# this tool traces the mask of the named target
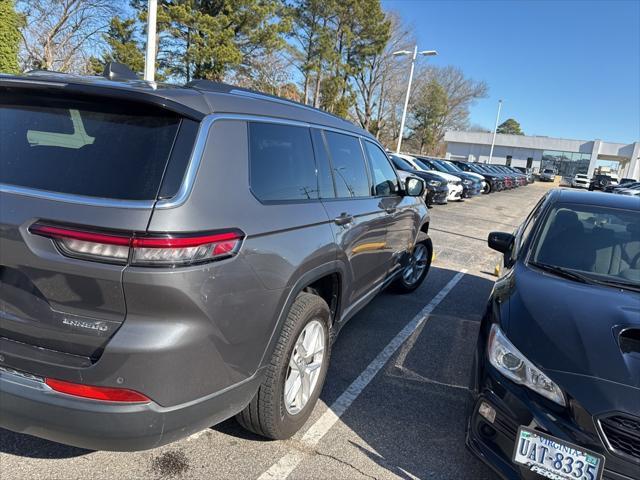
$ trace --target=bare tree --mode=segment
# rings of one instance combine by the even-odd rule
[[[17,3],[18,10],[25,16],[26,24],[22,31],[21,62],[24,69],[42,69],[66,72],[81,72],[85,70],[88,58],[104,41],[102,34],[108,30],[110,20],[117,12],[118,1],[110,0],[22,0]]]
[[[386,143],[391,143],[393,137],[397,138],[397,131],[399,127],[399,120],[398,109],[402,103],[402,95],[406,88],[406,80],[407,72],[402,57],[396,57],[391,54],[395,51],[409,48],[414,42],[411,28],[401,23],[400,17],[394,13],[388,13],[387,18],[391,24],[390,37],[382,53],[366,59],[363,71],[359,72],[354,79],[356,98],[353,117],[364,128]]]

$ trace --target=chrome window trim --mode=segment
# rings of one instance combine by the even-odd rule
[[[123,200],[62,193],[36,189],[0,183],[0,193],[6,193],[69,203],[101,207],[132,209],[150,209],[154,207],[160,210],[176,208],[184,204],[191,194],[200,165],[205,152],[205,148],[211,128],[216,121],[223,120],[252,121],[280,124],[312,128],[348,135],[364,141],[370,141],[384,150],[375,139],[347,130],[315,123],[268,116],[227,113],[213,113],[204,117],[200,124],[193,150],[190,157],[184,177],[177,193],[173,197],[156,201],[152,200]]]
[[[211,127],[216,121],[223,120],[251,121],[258,122],[271,123],[332,131],[376,143],[375,141],[361,134],[342,129],[319,124],[277,117],[256,115],[225,113],[215,113],[207,115],[202,121],[197,136],[196,143],[189,162],[186,173],[180,188],[175,196],[171,198],[160,200],[156,203],[156,209],[169,209],[178,207],[185,203],[193,188],[199,167],[203,157],[206,143]]]
[[[147,209],[152,208],[155,202],[152,200],[126,200],[112,199],[73,194],[68,194],[50,191],[17,186],[9,184],[0,183],[0,193],[6,193],[30,197],[57,201],[67,203],[78,204],[101,207],[108,207],[132,209]]]

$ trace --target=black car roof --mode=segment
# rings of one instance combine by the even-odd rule
[[[619,208],[632,210],[636,210],[640,215],[640,199],[635,197],[602,192],[580,191],[560,188],[550,191],[550,200],[555,203],[566,203],[601,206],[613,208]]]
[[[43,71],[37,71],[21,75],[12,75],[0,74],[0,87],[9,88],[32,88],[81,94],[103,95],[149,102],[198,120],[209,114],[222,113],[245,115],[258,115],[283,118],[347,131],[374,139],[369,132],[338,116],[294,101],[227,84],[202,80],[193,81],[183,85],[149,82],[140,79],[134,80],[110,80],[101,76],[89,76]]]

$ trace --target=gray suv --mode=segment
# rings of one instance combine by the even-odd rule
[[[424,183],[413,176],[401,182],[382,148],[370,134],[335,116],[296,103],[223,84],[197,80],[183,87],[42,72],[19,76],[0,76],[0,427],[80,447],[121,451],[153,448],[192,434],[235,415],[243,426],[267,438],[284,439],[296,432],[308,418],[324,384],[333,340],[343,325],[389,284],[402,293],[416,289],[426,277],[432,257],[428,212],[423,202]]]

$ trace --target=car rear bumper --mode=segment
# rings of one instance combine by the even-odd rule
[[[595,423],[590,419],[579,425],[571,418],[565,418],[549,409],[524,387],[516,385],[492,370],[486,374],[479,391],[473,392],[473,402],[467,426],[466,444],[469,449],[505,479],[538,480],[540,476],[511,462],[518,428],[522,425],[537,429],[562,440],[579,445],[602,454],[606,456],[604,479],[611,480],[630,480],[640,478],[632,474],[639,467],[630,462],[608,454],[596,430]],[[491,422],[478,413],[479,407],[482,402],[488,403],[496,412],[495,420]]]
[[[261,377],[260,373],[223,391],[184,404],[171,407],[163,407],[153,402],[132,404],[91,400],[55,392],[41,380],[0,370],[0,427],[16,432],[32,435],[49,440],[92,450],[130,451],[151,449],[174,441],[216,424],[236,414],[248,404],[258,387]]]

